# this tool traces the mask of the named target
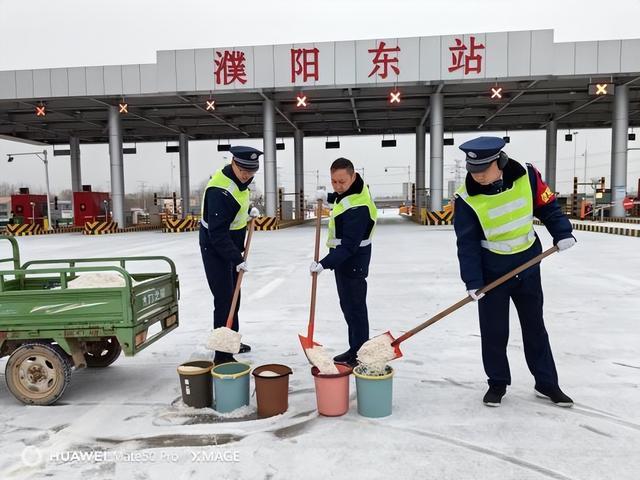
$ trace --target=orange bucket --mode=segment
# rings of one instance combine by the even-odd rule
[[[352,368],[345,365],[335,364],[339,371],[339,374],[320,374],[317,367],[312,367],[311,372],[314,377],[316,392],[317,405],[319,414],[326,416],[340,416],[346,414],[349,408],[349,381]]]

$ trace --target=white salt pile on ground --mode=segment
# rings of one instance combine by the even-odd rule
[[[241,344],[241,334],[226,327],[221,327],[213,330],[208,339],[207,340],[206,347],[211,350],[215,350],[234,354],[239,352]]]
[[[396,356],[395,350],[391,345],[392,340],[390,336],[385,334],[386,335],[380,335],[364,343],[357,353],[357,358],[360,363],[365,365],[368,371],[384,373],[387,362],[394,359]]]
[[[319,373],[327,375],[332,374],[338,374],[339,371],[328,354],[324,350],[321,346],[315,346],[309,349],[305,349],[305,352],[310,362],[319,369]]]
[[[277,377],[281,375],[276,372],[268,370],[266,370],[259,373],[258,376],[263,377]]]
[[[123,276],[115,272],[94,272],[90,273],[79,274],[78,277],[68,283],[66,287],[70,289],[91,288],[100,288],[121,287],[125,287],[125,280]]]

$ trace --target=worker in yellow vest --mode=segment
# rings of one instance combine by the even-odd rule
[[[564,251],[577,243],[572,234],[572,225],[559,207],[554,194],[542,179],[540,174],[530,163],[524,167],[502,151],[506,141],[498,137],[480,137],[461,144],[460,148],[466,155],[466,167],[468,171],[464,184],[456,191],[454,227],[456,235],[461,275],[469,296],[478,303],[483,363],[488,379],[489,388],[483,399],[486,406],[499,407],[511,379],[507,355],[507,347],[509,332],[509,304],[511,299],[517,310],[521,326],[525,357],[530,371],[535,379],[535,394],[548,399],[558,406],[569,407],[574,403],[559,387],[556,368],[543,318],[543,296],[539,264],[531,267],[500,286],[484,294],[478,294],[478,289],[541,253],[541,243],[533,228],[533,217],[537,217],[547,228],[559,250]]]
[[[247,272],[248,268],[243,259],[243,255],[248,219],[260,215],[256,207],[250,208],[250,193],[249,186],[259,168],[259,157],[263,153],[251,147],[235,146],[229,150],[233,157],[231,163],[216,171],[206,186],[201,205],[201,222],[199,240],[202,258],[207,280],[214,299],[214,329],[224,327],[230,310],[234,290],[238,274],[242,270]],[[236,360],[230,353],[215,351],[214,364],[231,362]],[[232,330],[239,331],[238,312],[241,303],[238,299]],[[240,354],[252,350],[249,345],[241,344]]]
[[[320,273],[325,269],[334,270],[339,300],[348,328],[349,350],[333,358],[335,362],[355,367],[357,352],[369,338],[369,326],[366,302],[368,273],[372,247],[372,239],[377,218],[377,210],[367,187],[362,178],[355,170],[352,162],[344,158],[339,158],[333,162],[330,169],[332,185],[335,193],[327,195],[326,191],[320,189],[315,197],[319,200],[327,200],[333,204],[329,224],[328,242],[329,252],[320,262],[311,262],[310,271]]]

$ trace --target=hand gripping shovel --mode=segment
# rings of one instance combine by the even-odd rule
[[[393,353],[389,353],[387,361],[393,360],[402,357],[402,353],[399,347],[400,343],[404,341],[465,305],[472,301],[471,297],[467,296],[455,304],[440,312],[426,321],[405,333],[396,339],[392,335],[389,331],[375,337],[362,345],[375,350],[380,344],[388,346],[389,344],[393,349]],[[500,285],[530,267],[540,262],[548,256],[558,251],[557,246],[553,246],[537,256],[482,288],[478,290],[477,294],[485,293]],[[362,359],[359,350],[359,360],[363,363],[368,363]]]
[[[215,329],[211,334],[207,343],[207,347],[211,349],[228,353],[235,354],[239,352],[241,344],[241,334],[232,330],[233,323],[243,277],[244,271],[240,270],[238,273],[236,284],[232,299],[231,305],[227,319],[226,326]],[[254,228],[254,220],[252,217],[247,227],[248,233],[243,254],[243,261],[247,260]]]
[[[321,349],[322,345],[313,340],[316,303],[316,298],[318,273],[313,271],[312,278],[310,312],[307,332],[307,336],[298,335],[304,352],[311,365],[315,365],[319,369],[321,373],[338,373],[337,369],[331,360],[327,358],[326,353]],[[315,242],[314,261],[318,263],[319,257],[322,209],[323,205],[322,200],[318,200],[316,208],[316,221]]]

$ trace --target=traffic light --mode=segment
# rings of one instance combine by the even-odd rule
[[[54,196],[54,209],[57,210],[58,210],[58,197],[56,196]]]
[[[158,204],[158,200],[157,193],[154,193],[153,196],[154,199],[153,202],[156,207]]]

